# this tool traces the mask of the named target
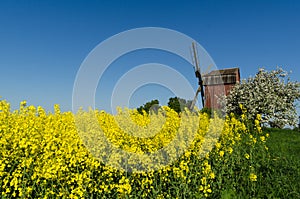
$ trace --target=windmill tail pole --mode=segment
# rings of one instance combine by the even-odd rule
[[[300,115],[299,117],[298,130],[299,132],[300,130]]]
[[[204,109],[205,104],[203,95],[201,96],[202,100],[202,105]]]
[[[200,83],[201,95],[202,105],[204,109],[205,104],[204,97],[204,90],[202,78],[201,79]]]

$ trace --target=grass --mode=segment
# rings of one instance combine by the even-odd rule
[[[284,198],[293,199],[300,199],[300,131],[281,129],[266,128],[268,129],[264,129],[265,133],[271,134],[266,143],[270,157],[264,157],[260,154],[256,154],[255,164],[257,169],[258,180],[253,187],[239,184],[238,189],[234,189],[230,184],[226,184],[229,188],[221,192],[221,198],[226,199],[251,198],[271,198],[280,199]]]
[[[261,168],[261,172],[267,174],[261,181],[257,191],[262,193],[260,195],[264,195],[264,197],[273,198],[300,198],[300,131],[277,129],[265,129],[265,131],[269,133],[270,137],[267,142],[267,146],[268,146],[271,157],[270,162],[266,162]]]

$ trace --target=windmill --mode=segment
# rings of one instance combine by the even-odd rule
[[[196,46],[195,42],[192,42],[192,50],[191,55],[192,53],[192,59],[194,64],[195,74],[198,79],[198,84],[199,86],[197,90],[193,100],[190,107],[190,110],[193,110],[195,104],[197,100],[198,94],[201,93],[201,100],[203,108],[205,105],[204,86],[203,84],[202,75],[200,69],[200,64],[198,58]],[[211,65],[207,67],[209,68],[213,65]]]

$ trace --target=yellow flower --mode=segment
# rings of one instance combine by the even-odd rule
[[[211,119],[205,114],[197,114],[187,111],[179,115],[172,109],[165,107],[157,115],[139,114],[137,110],[125,109],[119,109],[118,114],[114,115],[102,111],[94,110],[87,112],[82,110],[75,114],[68,112],[61,112],[59,105],[55,104],[53,113],[48,113],[41,107],[27,106],[26,101],[21,102],[19,110],[11,112],[9,103],[0,100],[0,144],[1,148],[0,175],[2,179],[2,193],[6,198],[19,197],[29,198],[33,192],[41,198],[51,198],[57,196],[61,198],[78,198],[89,197],[91,192],[106,195],[115,194],[114,196],[121,198],[130,198],[133,190],[136,191],[137,186],[143,188],[140,197],[149,197],[154,189],[157,183],[163,183],[158,186],[165,186],[176,180],[183,182],[191,182],[190,175],[197,175],[201,185],[199,189],[204,197],[209,197],[217,174],[211,159],[217,157],[217,161],[226,154],[226,158],[230,156],[235,148],[249,131],[241,121],[234,117],[223,119],[215,117]],[[159,157],[153,161],[147,154],[153,154],[164,148],[169,159],[175,158],[174,164],[165,165],[166,159]],[[124,160],[130,165],[137,165],[143,167],[147,172],[137,172],[133,169],[132,174],[117,168],[123,168]],[[124,151],[129,154],[138,154],[127,159],[115,151]],[[177,147],[165,147],[171,144],[185,149],[179,159]],[[195,158],[199,164],[196,172],[192,173],[195,169],[190,167],[195,163]],[[250,181],[257,181],[256,174],[250,174]],[[161,197],[172,197],[166,193],[156,193]],[[39,186],[34,189],[25,183],[33,183]],[[58,181],[61,183],[49,186],[53,181]],[[269,135],[259,137],[262,141]],[[245,158],[249,159],[250,155],[245,153]],[[250,138],[255,143],[255,139],[251,134]],[[117,150],[109,146],[110,142]],[[209,153],[212,149],[216,153]],[[33,174],[27,176],[23,173]],[[43,190],[42,194],[39,190]]]
[[[220,151],[219,153],[220,157],[223,157],[224,155],[224,151]]]
[[[245,156],[246,159],[249,159],[250,157],[250,155],[246,153]]]
[[[259,120],[255,120],[255,125],[256,127],[260,126],[260,124]]]
[[[221,143],[219,142],[217,142],[215,146],[217,147],[215,148],[219,148],[217,149],[221,148]]]
[[[242,111],[243,109],[243,105],[241,104],[239,104],[239,107]]]
[[[207,181],[206,177],[202,177],[201,182],[202,185],[206,185]]]
[[[228,150],[228,151],[230,155],[233,151],[232,147],[229,147]]]
[[[257,114],[257,120],[260,121],[262,120],[262,118],[260,114]]]
[[[215,174],[213,173],[214,172],[210,173],[210,178],[213,179],[215,178]]]
[[[265,142],[266,141],[265,136],[260,136],[260,140],[263,142]]]
[[[20,105],[21,107],[25,107],[27,104],[27,102],[25,100],[21,102],[20,101]]]
[[[257,181],[257,176],[253,173],[251,173],[249,177],[250,179],[250,181]]]
[[[204,190],[204,187],[201,185],[200,184],[199,190],[202,191]]]

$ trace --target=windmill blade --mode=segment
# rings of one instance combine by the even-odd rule
[[[201,89],[200,85],[197,90],[193,100],[190,107],[189,108],[190,110],[194,110],[193,109],[197,100],[198,95]]]
[[[204,105],[204,89],[202,77],[200,69],[200,65],[197,54],[196,43],[194,42],[192,42],[192,47],[193,55],[194,59],[193,60],[195,64],[195,74],[198,79],[198,81],[199,87],[196,93],[195,99],[192,101],[195,103],[196,100],[198,95],[199,91],[201,91],[201,96],[202,106],[204,107],[205,103]],[[191,107],[193,108],[194,105]]]
[[[195,71],[197,70],[195,64],[195,62],[193,54],[193,48],[191,47],[190,49],[189,47],[191,59],[192,61],[192,65]]]
[[[200,69],[199,65],[200,65],[197,55],[196,45],[195,42],[192,42],[192,46],[193,56],[194,57],[193,61],[195,65],[195,71],[198,71],[200,73],[201,72]]]
[[[204,75],[208,74],[214,65],[212,64],[210,64],[203,73],[203,75]]]
[[[193,58],[194,58],[193,60],[195,68],[195,74],[196,76],[199,80],[198,84],[200,85],[200,81],[202,81],[201,72],[199,64],[198,55],[197,57],[196,45],[194,41],[192,44]]]

